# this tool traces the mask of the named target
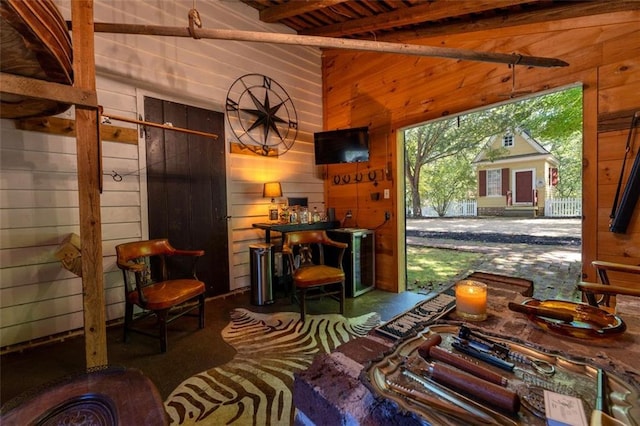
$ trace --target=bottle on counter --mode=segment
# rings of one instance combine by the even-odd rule
[[[302,224],[308,224],[309,222],[309,212],[307,207],[303,207],[300,209],[299,216],[299,222]]]
[[[279,220],[279,211],[278,204],[276,203],[274,198],[272,198],[269,207],[269,221],[272,222],[278,222]]]
[[[317,223],[321,221],[321,217],[319,212],[318,211],[317,206],[313,208],[312,221],[313,223]]]

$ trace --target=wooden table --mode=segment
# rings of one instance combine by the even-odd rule
[[[411,425],[424,424],[422,418],[415,413],[400,410],[396,404],[372,392],[363,382],[362,376],[370,363],[380,360],[384,355],[392,352],[395,342],[373,331],[367,336],[350,341],[329,354],[318,355],[308,369],[297,374],[294,382],[293,399],[299,413],[297,423],[302,424],[308,421],[319,424]],[[623,378],[634,390],[634,407],[640,407],[640,300],[636,298],[619,298],[618,315],[626,322],[627,330],[615,338],[600,340],[585,340],[561,337],[543,330],[528,320],[525,315],[510,311],[507,306],[509,301],[520,302],[526,298],[520,293],[489,287],[488,319],[482,322],[468,323],[481,332],[491,335],[505,336],[532,346],[575,359]],[[444,324],[461,325],[460,321],[453,312],[445,319]]]

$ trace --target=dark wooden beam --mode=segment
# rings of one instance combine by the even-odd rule
[[[524,11],[520,13],[512,13],[508,15],[482,19],[469,23],[458,23],[435,25],[431,27],[417,30],[399,30],[387,35],[379,36],[379,40],[394,42],[430,37],[497,29],[532,24],[542,24],[547,22],[617,12],[640,10],[640,1],[634,0],[602,1],[591,1],[559,2],[555,5],[537,11]]]
[[[364,18],[350,20],[332,25],[328,25],[300,32],[299,34],[337,37],[388,29],[433,21],[437,21],[458,16],[484,12],[488,10],[493,10],[498,8],[537,2],[539,0],[496,0],[470,1],[464,0],[453,3],[446,1],[427,2],[416,6],[398,9],[390,12]]]
[[[260,11],[259,14],[260,20],[267,23],[273,23],[302,14],[329,7],[345,2],[346,0],[318,0],[314,1],[294,1],[268,7]]]

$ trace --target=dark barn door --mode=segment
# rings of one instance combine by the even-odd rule
[[[149,234],[149,238],[168,238],[174,247],[188,249],[205,249],[205,255],[198,260],[197,277],[206,283],[208,296],[226,293],[230,288],[228,249],[226,175],[224,144],[224,115],[221,113],[152,98],[145,97],[145,113],[147,121],[158,123],[169,123],[177,127],[217,134],[219,139],[150,127],[146,127],[146,148]]]

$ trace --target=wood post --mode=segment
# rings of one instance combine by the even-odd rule
[[[100,197],[102,173],[101,168],[101,155],[99,133],[99,110],[76,104],[76,134],[80,227],[82,266],[85,350],[86,368],[107,365],[106,323],[100,205]],[[72,35],[73,49],[74,87],[95,92],[95,72],[93,0],[75,0],[71,2],[73,29]]]

